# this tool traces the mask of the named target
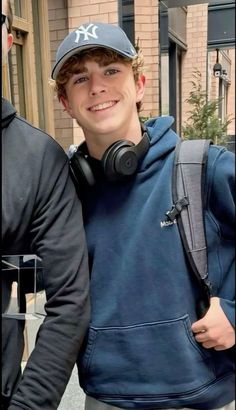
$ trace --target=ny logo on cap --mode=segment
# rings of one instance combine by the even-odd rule
[[[78,43],[80,39],[80,36],[83,35],[84,37],[83,41],[87,41],[89,40],[89,36],[96,39],[98,38],[96,34],[96,29],[98,28],[97,26],[93,24],[89,24],[87,27],[81,26],[75,31],[76,35],[76,37],[75,42]],[[90,31],[92,32],[89,32]]]

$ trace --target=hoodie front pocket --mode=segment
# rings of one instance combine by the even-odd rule
[[[196,343],[191,331],[189,318],[187,314],[180,318],[167,321],[162,321],[123,327],[90,328],[87,348],[82,361],[81,382],[87,393],[102,395],[134,396],[138,397],[163,395],[184,394],[199,389],[216,378],[211,363],[211,354]]]

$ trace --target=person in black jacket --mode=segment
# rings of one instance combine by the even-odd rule
[[[82,220],[81,205],[70,177],[67,155],[54,139],[19,116],[10,102],[3,98],[2,105],[2,255],[15,255],[34,254],[42,260],[43,270],[43,282],[47,300],[45,306],[46,316],[38,332],[35,346],[21,378],[21,363],[24,346],[24,321],[7,318],[2,318],[2,379],[1,408],[12,410],[20,409],[49,410],[57,409],[74,365],[88,325],[90,316],[89,287],[87,248]],[[12,14],[9,1],[2,1],[2,40],[3,64],[7,59],[7,52],[11,47],[13,39],[11,32]],[[3,298],[2,313],[8,305],[9,284],[2,274],[2,286]]]

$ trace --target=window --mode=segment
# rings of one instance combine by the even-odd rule
[[[41,42],[39,24],[39,15],[38,0],[33,0],[32,2],[33,22],[34,33],[35,57],[35,62],[36,74],[37,82],[36,80],[37,92],[37,98],[39,118],[39,127],[44,130],[45,130],[44,101],[42,83],[43,85],[42,72],[42,65],[41,50],[42,50],[41,46]]]
[[[10,98],[17,111],[26,119],[26,111],[25,94],[24,90],[25,90],[24,76],[23,69],[23,54],[24,34],[18,30],[17,31],[13,30],[14,38],[14,42],[11,50],[9,54],[9,63],[10,85]]]
[[[34,74],[34,70],[32,44],[32,26],[30,22],[31,3],[27,0],[11,0],[13,15],[13,45],[8,55],[8,76],[5,76],[5,90],[7,91],[6,96],[13,104],[20,114],[34,124],[37,125],[37,110],[33,109],[35,99]]]
[[[134,0],[119,0],[119,24],[120,26],[125,32],[132,43],[133,44],[135,44],[135,38],[134,17]]]
[[[53,135],[54,131],[53,104],[52,95],[49,87],[48,80],[50,76],[50,46],[48,20],[48,0],[11,0],[13,15],[13,44],[12,48],[8,54],[8,62],[7,66],[3,68],[2,77],[2,94],[12,102],[19,114],[38,127]]]
[[[175,118],[175,123],[173,126],[176,132],[181,135],[182,111],[182,56],[183,50],[174,42],[170,41],[169,54],[169,90],[170,95],[169,102],[169,114]]]
[[[169,58],[168,54],[161,53],[161,67],[160,84],[161,90],[160,88],[161,102],[160,100],[161,109],[160,111],[161,115],[169,115]]]
[[[159,83],[160,91],[160,98],[159,102],[160,112],[161,115],[170,115],[174,117],[175,121],[173,127],[178,134],[181,135],[182,119],[182,57],[187,47],[186,44],[186,7],[176,8],[173,7],[169,9],[164,1],[161,1],[159,9],[160,35],[159,43],[160,57],[160,79]]]
[[[26,18],[25,1],[19,0],[11,0],[11,2],[13,13],[15,16],[23,18]]]

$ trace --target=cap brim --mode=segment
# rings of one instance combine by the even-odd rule
[[[86,49],[95,48],[102,48],[109,49],[116,52],[118,54],[131,59],[135,58],[137,54],[131,55],[128,53],[123,52],[115,48],[110,47],[95,43],[93,44],[90,43],[89,46],[82,46],[76,47],[71,50],[67,53],[57,62],[53,68],[52,73],[52,79],[56,80],[56,78],[59,72],[66,61],[71,57],[76,54],[78,54],[82,51]]]

